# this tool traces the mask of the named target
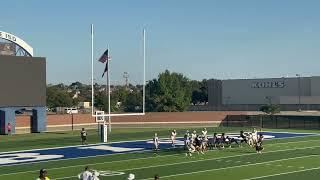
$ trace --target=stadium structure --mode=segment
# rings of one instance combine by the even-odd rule
[[[10,33],[0,31],[0,82],[1,86],[0,91],[0,134],[8,134],[8,125],[11,125],[11,133],[15,133],[15,127],[16,123],[15,118],[16,113],[20,113],[25,111],[29,111],[31,132],[42,132],[46,130],[46,59],[41,57],[34,57],[33,48],[20,38]]]
[[[320,110],[320,76],[302,77],[297,74],[296,77],[269,78],[263,79],[239,79],[217,80],[209,80],[208,85],[208,105],[213,110],[248,110],[257,111],[262,105],[271,104],[276,104],[281,106],[281,110]]]

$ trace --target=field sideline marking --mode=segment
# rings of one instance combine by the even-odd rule
[[[44,148],[30,149],[14,151],[2,152],[0,152],[0,155],[15,153],[24,152],[34,151],[45,150],[61,149],[65,148],[80,147],[86,147],[100,145],[108,145],[118,143],[134,142],[145,141],[149,141],[153,138],[149,138],[147,139],[130,140],[122,141],[113,141],[105,143],[99,143],[83,145],[76,145],[64,146],[52,147]],[[171,138],[161,138],[161,136],[159,136],[161,141],[162,139],[166,140]],[[183,138],[183,136],[179,137],[176,138]],[[164,136],[162,137],[166,137],[168,136]],[[303,137],[305,136],[301,136],[299,137]]]
[[[127,171],[132,170],[152,168],[166,166],[174,165],[191,163],[196,162],[208,161],[215,160],[230,158],[236,157],[247,156],[256,155],[256,153],[250,153],[248,154],[244,154],[229,156],[227,156],[219,158],[213,158],[197,160],[180,162],[176,163],[171,163],[158,165],[152,166],[147,166],[134,168],[122,169],[118,169],[115,171]],[[308,149],[312,149],[316,147],[320,147],[320,146],[313,146],[309,147],[303,148],[290,149],[280,150],[265,152],[264,154],[276,152],[287,151],[295,150]],[[71,177],[67,177],[55,178],[58,179],[67,179],[76,177],[74,176],[69,176]],[[302,156],[293,158],[293,159],[298,158],[313,156],[320,156],[318,155],[310,155],[306,156]],[[274,161],[262,162],[265,163],[271,162],[275,161],[275,162],[280,160],[272,160]],[[283,159],[281,160],[285,160],[287,159]],[[290,159],[292,158],[287,158]],[[66,168],[68,168],[67,166]]]
[[[280,133],[293,134],[305,134],[316,135],[320,135],[320,133],[312,133],[304,132],[306,133],[302,132],[293,132],[283,131],[279,131],[269,130],[271,131],[265,130],[267,131],[260,131],[263,132]]]
[[[305,142],[310,142],[317,141],[317,142],[320,140],[316,139],[318,140],[313,139],[315,140],[300,141],[295,141],[285,142],[279,143],[265,144],[265,146],[270,146],[282,144],[291,144]]]
[[[48,150],[59,149],[77,147],[87,147],[99,145],[108,145],[116,143],[136,142],[143,141],[148,141],[151,139],[139,139],[137,140],[119,141],[112,141],[108,143],[99,143],[83,145],[78,145],[64,146],[52,147],[44,148],[30,149],[14,151],[2,152],[0,152],[0,155],[15,153],[26,152],[44,150]],[[300,138],[308,137],[319,136],[320,134],[312,133],[299,133],[302,134],[310,134],[308,135],[303,136],[287,137],[270,139],[267,141],[272,141],[281,139]],[[161,135],[160,137],[160,141],[161,139],[165,140],[169,139],[170,141],[170,138],[161,138]],[[288,131],[288,134],[300,134],[298,133],[289,133]],[[314,141],[316,140],[314,140],[308,140],[306,141],[303,142]],[[228,132],[230,133],[226,133],[226,134],[230,134],[234,132]],[[179,137],[176,138],[183,138],[183,136]],[[264,131],[267,132],[272,132],[270,131]],[[210,135],[213,136],[213,135],[214,134]],[[278,132],[273,132],[276,133]],[[297,142],[299,141],[294,141]],[[279,142],[278,144],[280,144]]]
[[[182,175],[198,173],[202,172],[213,171],[222,170],[226,169],[242,167],[254,165],[261,164],[270,163],[274,162],[290,160],[303,158],[315,156],[320,156],[320,155],[306,155],[308,156],[303,156],[288,158],[275,160],[263,162],[251,164],[242,165],[238,166],[233,166],[222,168],[206,170],[198,171],[190,173],[184,173],[172,175],[164,176],[162,178],[170,177],[174,176],[178,176]],[[165,165],[149,166],[137,168],[125,169],[116,170],[119,171],[124,171],[142,169],[147,168],[151,168],[164,166],[182,164],[195,162],[206,161],[204,160],[195,160],[197,161],[192,161],[177,163],[163,164]],[[53,180],[68,179],[73,178],[77,176],[68,176],[70,177],[64,177],[56,178]],[[222,158],[214,158],[210,159],[206,159],[209,160],[224,159]],[[149,178],[145,179],[140,179],[143,180],[147,180],[152,179],[154,178]]]
[[[64,146],[52,147],[44,148],[30,149],[14,151],[2,152],[0,152],[0,155],[7,154],[23,152],[35,151],[44,150],[60,149],[65,148],[79,147],[88,146],[103,145],[107,145],[115,143],[135,142],[140,141],[146,141],[150,140],[149,138],[147,139],[130,140],[124,141],[112,141],[108,143],[99,143],[83,145],[78,145]],[[298,133],[286,132],[268,131],[261,131],[264,132],[278,133],[297,134],[308,134],[304,136],[286,137],[282,138],[278,138],[270,139],[271,140],[295,138],[300,138],[314,136],[319,136],[320,134],[320,133]],[[238,133],[236,132],[229,132],[225,134]],[[160,135],[160,140],[163,139],[171,139],[169,138],[161,138],[161,136]],[[179,138],[183,138],[183,136],[179,136],[181,137],[176,137]],[[210,135],[213,136],[213,134]],[[165,137],[164,135],[163,137]]]
[[[305,169],[301,170],[292,171],[281,173],[274,174],[262,176],[252,178],[244,179],[242,180],[252,180],[264,178],[278,176],[283,175],[296,173],[301,172],[316,170],[320,169],[320,167],[316,167],[316,168]]]
[[[263,162],[250,164],[237,166],[232,166],[223,168],[213,169],[202,170],[200,171],[185,173],[176,174],[165,176],[160,177],[162,178],[166,178],[178,176],[194,174],[203,173],[201,172],[217,171],[221,170],[237,168],[241,167],[245,167],[254,165],[258,165],[262,164],[278,162],[284,161],[297,159],[310,157],[315,156],[320,156],[320,155],[306,155],[308,156],[303,156],[291,158],[280,159],[276,160]],[[147,178],[145,179],[140,179],[143,180],[151,180],[155,178]]]
[[[157,165],[151,166],[139,167],[135,168],[121,169],[118,171],[124,171],[140,169],[150,168],[166,166],[181,164],[184,164],[196,162],[208,161],[215,160],[231,158],[236,157],[246,156],[250,156],[256,154],[254,151],[253,153],[245,154],[230,156],[223,157],[219,158],[213,158],[197,160],[189,161],[180,162],[176,163],[172,163]],[[287,150],[280,150],[265,152],[264,154],[276,152],[285,151],[292,151],[289,149],[285,149]],[[302,148],[305,149],[313,149],[313,147],[309,147],[307,148]],[[311,156],[320,156],[320,155],[308,155]],[[296,150],[298,149],[294,149],[292,150]]]
[[[148,159],[160,157],[177,156],[182,155],[180,154],[171,154],[169,155],[157,156],[147,157],[132,159],[120,160],[116,161],[112,161],[96,163],[86,164],[87,165],[94,165],[105,164],[123,162],[137,160]],[[254,153],[243,154],[228,156],[223,157],[219,158],[204,159],[200,160],[184,162],[180,163],[180,164],[184,163],[193,162],[203,161],[210,160],[215,160],[228,158],[246,156],[256,154],[256,153],[252,152]],[[310,149],[320,147],[320,145],[318,146],[313,146],[301,148],[289,149],[285,149],[272,151],[268,151],[263,154],[275,152],[289,151],[293,150]],[[26,173],[38,171],[36,170],[31,170],[29,171],[24,171],[16,172],[12,173],[0,174],[0,177],[3,176],[18,174],[22,174]],[[75,167],[80,167],[84,166],[84,164],[78,165],[68,166],[53,168],[47,168],[51,170],[64,169]],[[165,165],[160,165],[156,166],[153,166],[154,167],[158,167],[163,166]],[[281,144],[287,144],[291,142],[286,142],[288,143],[278,143]],[[33,163],[29,163],[27,164],[40,163],[38,162],[34,162]],[[61,159],[64,160],[71,160],[69,159]],[[53,161],[60,161],[58,160],[50,160]],[[43,162],[49,162],[47,161],[40,161]],[[210,152],[216,152],[211,150]],[[299,141],[302,142],[307,142],[305,141]],[[141,169],[145,167],[140,167]],[[135,153],[133,152],[128,152],[131,153]],[[75,158],[70,158],[73,159],[77,159]],[[126,170],[130,170],[132,169],[128,169]],[[151,166],[147,166],[150,167],[152,167]],[[89,158],[91,157],[86,157]],[[20,165],[22,164],[17,164]],[[170,164],[165,164],[168,165]],[[15,165],[10,165],[13,166]],[[136,169],[138,168],[133,168]]]
[[[91,158],[105,156],[117,155],[133,153],[142,153],[149,152],[152,150],[147,149],[145,150],[139,152],[139,151],[128,152],[111,154],[99,155],[93,156],[81,157],[65,159],[60,159],[44,161],[40,161],[25,163],[14,164],[4,165],[0,166],[0,168],[3,167],[7,167],[21,165],[29,164],[42,163],[56,161],[70,160],[87,158]],[[273,144],[266,144],[266,146],[269,146],[281,144],[286,144],[303,142],[319,141],[317,140],[308,140],[306,141],[297,141],[285,142]],[[144,140],[132,140],[130,141],[124,141],[114,142],[116,143],[131,142],[142,141]],[[58,148],[44,148],[43,150],[59,149],[64,148],[62,147]],[[85,145],[79,145],[77,146],[69,146],[72,147],[81,147]],[[34,151],[32,150],[24,151],[17,151],[19,152],[25,152]],[[86,145],[87,147],[96,145],[97,144],[92,144],[90,145]],[[167,156],[175,156],[175,154],[173,155],[164,155]],[[122,162],[120,161],[111,161],[114,162]],[[97,143],[100,144],[107,144],[105,143]],[[10,154],[9,152],[7,153],[3,153],[6,154]],[[162,138],[165,139],[170,139],[168,138]],[[140,159],[142,158],[137,158],[137,160]],[[1,156],[3,154],[1,153],[0,153]],[[125,161],[129,161],[127,160],[122,160]],[[293,138],[295,137],[290,137]],[[68,147],[67,145],[66,147]],[[36,148],[35,150],[37,150]],[[41,150],[43,149],[39,149]],[[15,152],[14,150],[13,152]],[[144,159],[143,157],[142,159]],[[132,158],[131,160],[133,160]]]
[[[1,165],[0,168],[3,167],[7,167],[20,165],[31,164],[47,162],[51,162],[67,160],[81,159],[88,158],[100,157],[107,156],[119,155],[123,154],[136,153],[143,153],[153,151],[149,149],[145,149],[147,150],[139,151],[126,152],[120,153],[108,154],[91,156],[81,157],[72,158],[64,159],[58,159],[43,161],[38,161],[25,163],[11,164],[5,165]],[[127,141],[111,142],[110,144],[106,143],[101,143],[85,145],[67,146],[63,147],[49,148],[38,149],[28,150],[15,151],[3,153],[0,153],[0,155],[23,152],[28,152],[42,150],[46,150],[59,149],[73,147],[88,147],[98,145],[109,145],[115,143],[135,142],[142,141],[146,141],[151,139],[147,139],[145,140],[133,140]],[[290,143],[315,141],[317,140],[308,140],[306,141],[298,141],[278,143],[276,144],[286,144]],[[159,140],[164,139],[171,139],[169,138],[162,138]],[[288,137],[291,138],[300,138],[298,137]],[[266,144],[266,146],[273,145],[271,144]],[[302,137],[307,137],[305,136],[299,136]],[[274,140],[276,139],[272,139],[270,140]],[[276,138],[279,139],[281,138]]]

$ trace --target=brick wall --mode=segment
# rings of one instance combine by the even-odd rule
[[[234,111],[213,111],[211,112],[173,112],[169,113],[165,112],[160,112],[148,113],[144,116],[132,116],[112,117],[112,122],[166,122],[170,121],[171,122],[179,122],[202,121],[221,121],[228,115],[243,115],[248,114],[248,112]],[[72,116],[68,114],[60,115],[47,115],[48,125],[60,125],[71,124]],[[74,124],[91,123],[95,123],[95,118],[90,116],[92,114],[74,114],[73,116]],[[20,116],[16,116],[16,123],[17,127],[30,127],[30,116],[22,115],[18,115]]]

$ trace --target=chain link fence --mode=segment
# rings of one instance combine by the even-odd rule
[[[221,122],[220,126],[223,127],[257,127],[261,128],[280,129],[320,129],[320,116],[308,116],[276,115],[272,115],[274,116],[268,115],[229,115]]]

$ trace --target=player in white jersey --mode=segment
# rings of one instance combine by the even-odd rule
[[[93,173],[93,175],[91,179],[92,180],[99,180],[100,173],[97,171],[93,171],[92,175]]]
[[[190,142],[190,139],[192,138],[188,137],[188,140],[186,142],[186,149],[187,151],[186,156],[192,156],[192,152],[193,154],[196,150],[196,149],[193,143]]]
[[[91,180],[93,176],[92,172],[90,171],[88,166],[86,166],[84,171],[78,175],[78,178],[81,180]]]
[[[195,141],[195,139],[197,136],[195,129],[191,135],[191,143],[192,145]]]
[[[157,133],[155,133],[153,140],[154,145],[154,149],[155,153],[159,150],[159,139],[157,135]]]
[[[200,137],[201,139],[201,149],[204,150],[202,151],[207,150],[208,144],[208,138],[207,133],[208,133],[206,128],[205,127],[202,131],[202,133]]]
[[[204,130],[202,132],[202,137],[206,139],[207,139],[207,129],[205,127]]]
[[[258,140],[258,133],[256,129],[254,128],[252,132],[252,135],[253,143],[256,144]]]
[[[177,134],[176,130],[174,129],[171,133],[170,139],[171,137],[172,146],[175,147],[175,142]]]
[[[184,144],[185,150],[187,150],[190,143],[190,137],[189,130],[187,130],[184,136]]]

